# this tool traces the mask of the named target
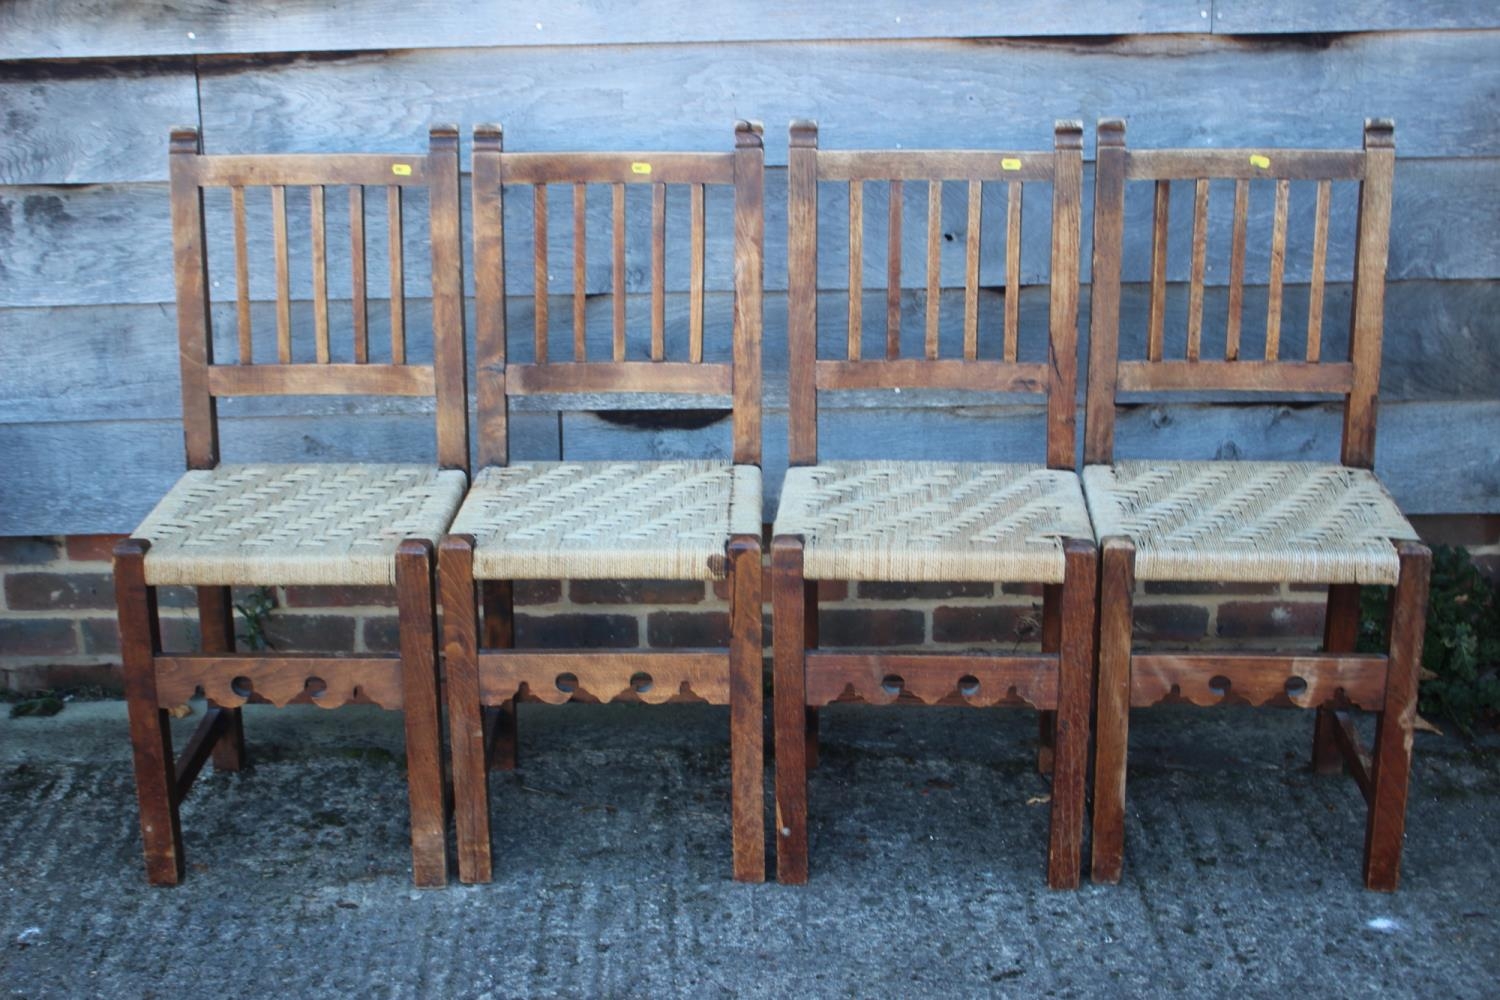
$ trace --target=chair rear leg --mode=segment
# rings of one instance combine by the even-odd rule
[[[1418,680],[1423,644],[1431,562],[1430,551],[1418,542],[1397,542],[1401,568],[1392,601],[1386,693],[1378,718],[1372,762],[1372,793],[1369,804],[1363,868],[1365,887],[1380,891],[1395,891],[1399,880],[1417,700]]]
[[[145,583],[144,558],[150,542],[133,538],[122,541],[114,551],[114,574],[126,698],[148,882],[157,885],[176,885],[184,874],[184,857],[169,716],[158,704],[154,658],[161,648],[155,589]]]
[[[234,651],[234,627],[231,589],[226,586],[203,586],[196,588],[200,625],[202,651],[209,653]],[[212,751],[212,759],[215,770],[235,772],[245,768],[246,762],[242,708],[220,708],[227,721],[225,729],[215,742]]]
[[[763,882],[765,878],[764,775],[764,693],[762,650],[761,539],[747,535],[734,538],[730,544],[731,638],[729,656],[730,686],[733,871],[736,881]]]
[[[442,743],[438,688],[432,548],[426,540],[408,539],[400,544],[395,561],[400,640],[404,723],[406,740],[414,883],[426,887],[443,886],[447,881],[445,804],[442,768]]]
[[[777,880],[795,885],[808,881],[807,797],[805,662],[803,543],[799,537],[777,537],[772,542],[772,581],[774,688],[775,771]]]
[[[819,610],[818,581],[804,581],[804,610],[803,623],[806,649],[817,649],[819,644]],[[805,753],[806,765],[809,770],[817,769],[819,761],[819,745],[820,725],[819,708],[808,706],[805,710]]]
[[[1358,638],[1360,591],[1359,585],[1334,585],[1329,588],[1326,608],[1324,647],[1327,652],[1354,652]],[[1316,715],[1311,763],[1314,771],[1320,774],[1340,774],[1343,769],[1343,759],[1334,732],[1338,725],[1333,709],[1318,707]]]
[[[1099,602],[1097,708],[1091,875],[1094,882],[1116,883],[1121,879],[1123,860],[1124,815],[1130,700],[1134,570],[1134,546],[1125,538],[1104,539],[1100,572]]]
[[[1061,633],[1058,666],[1059,677],[1057,709],[1055,715],[1055,746],[1047,884],[1054,889],[1075,888],[1079,885],[1086,785],[1097,588],[1097,550],[1092,539],[1068,539],[1065,543],[1066,561],[1065,580],[1060,601]]]
[[[473,540],[467,535],[454,535],[443,540],[439,561],[441,600],[444,609],[443,624],[444,671],[448,708],[449,742],[452,768],[459,879],[465,883],[480,883],[492,880],[492,852],[490,836],[486,728],[482,705],[477,656],[478,630],[475,581],[473,575]]]
[[[1046,584],[1043,588],[1043,598],[1041,632],[1041,650],[1047,653],[1057,653],[1060,648],[1062,629],[1062,586]],[[1050,710],[1040,710],[1038,714],[1038,734],[1037,767],[1039,774],[1051,774],[1054,765],[1057,718],[1057,712]]]
[[[514,647],[514,589],[512,581],[483,581],[480,585],[483,610],[483,649],[505,649]],[[488,766],[493,769],[510,771],[518,768],[518,698],[511,698],[499,706],[487,710],[491,736]]]

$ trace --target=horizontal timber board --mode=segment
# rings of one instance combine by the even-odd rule
[[[178,418],[180,409],[175,310],[163,304],[0,309],[0,423]],[[1500,337],[1487,335],[1500,311],[1500,281],[1407,281],[1388,285],[1381,395],[1387,401],[1496,398],[1495,371],[1500,370]],[[383,398],[296,400],[227,399],[219,404],[225,415],[418,412],[430,402]],[[784,294],[772,293],[766,299],[763,347],[768,405],[785,406],[786,311]],[[710,402],[659,396],[619,401],[598,397],[515,399],[515,409],[696,408]],[[1024,363],[1044,361],[1047,291],[1038,287],[1022,293],[1020,358]],[[1131,284],[1122,291],[1122,356],[1144,358],[1149,289]],[[1328,289],[1322,357],[1335,361],[1346,351],[1350,288],[1339,284]],[[846,295],[831,292],[820,295],[821,358],[841,358],[846,344]],[[980,357],[996,358],[1001,350],[1002,294],[987,288],[980,296]],[[1288,287],[1281,356],[1295,360],[1303,350],[1306,286]],[[1211,289],[1205,300],[1203,358],[1223,357],[1226,290]],[[431,358],[431,311],[426,299],[408,302],[408,357],[421,363]],[[1244,357],[1263,354],[1266,289],[1246,289]],[[667,358],[687,356],[687,296],[674,294],[665,301]],[[961,349],[962,293],[946,293],[940,310],[940,344],[943,357],[957,357]],[[520,363],[531,359],[531,300],[513,300],[510,316],[511,359]],[[1184,356],[1186,287],[1169,286],[1166,356]],[[910,358],[922,357],[923,297],[914,293],[903,298],[903,353]],[[589,358],[610,358],[609,302],[592,298],[588,315]],[[353,358],[348,303],[334,303],[331,309],[332,359],[345,364]],[[257,303],[252,310],[258,360],[274,359],[274,303]],[[293,306],[294,361],[312,362],[311,304]],[[389,336],[386,303],[371,302],[371,362],[389,361]],[[551,358],[571,359],[570,311],[558,301],[552,307]],[[218,361],[234,361],[233,302],[220,302],[215,310]],[[883,356],[883,302],[866,302],[868,358]],[[728,360],[728,323],[710,319],[704,360],[721,363]],[[636,325],[626,343],[630,359],[645,360],[650,333]],[[854,392],[825,394],[823,407],[864,407]],[[728,316],[729,295],[707,296],[709,317]],[[630,316],[645,317],[650,300],[631,299]],[[1079,323],[1086,342],[1089,296],[1085,288]],[[962,396],[943,395],[935,405],[960,405]],[[908,393],[904,406],[922,405]],[[472,322],[468,349],[474,358]]]
[[[164,420],[0,425],[0,448],[8,470],[0,485],[0,535],[127,532],[182,473],[181,422]],[[1376,469],[1407,513],[1500,513],[1500,401],[1387,404],[1382,410]],[[1177,405],[1125,409],[1117,426],[1120,457],[1337,460],[1339,421],[1335,412],[1320,406],[1272,407]],[[972,407],[964,408],[833,410],[822,415],[822,454],[825,459],[876,458],[1039,462],[1043,459],[1044,421],[1037,408]],[[672,459],[728,456],[730,434],[727,418],[686,414],[525,413],[512,420],[512,454],[516,460]],[[226,419],[224,431],[224,461],[429,461],[434,450],[430,415],[331,415],[317,417]],[[766,414],[765,458],[766,516],[771,518],[786,466],[786,415],[778,409]],[[1454,444],[1433,449],[1434,440]]]
[[[0,8],[0,59],[91,58],[172,53],[201,54],[336,50],[420,49],[478,45],[520,47],[738,41],[765,39],[840,39],[1080,35],[1199,31],[1206,29],[1197,0],[1078,0],[1062,10],[1047,0],[1018,0],[994,7],[953,0],[914,4],[897,0],[803,5],[745,4],[729,0],[705,0],[689,5],[677,0],[649,0],[624,8],[579,0],[521,3],[487,0],[459,4],[392,0],[368,0],[349,6],[279,0],[245,5],[196,0],[101,4],[94,0],[12,0]]]
[[[0,307],[173,301],[169,207],[164,183],[69,187],[0,185]],[[1397,161],[1389,269],[1390,279],[1500,277],[1500,214],[1474,211],[1471,206],[1500,203],[1500,157],[1473,159]],[[848,287],[846,188],[828,185],[820,200],[819,284],[824,288]],[[269,195],[261,190],[246,195],[250,298],[269,301],[275,295]],[[733,288],[729,191],[716,189],[706,199],[705,284],[712,291]],[[641,188],[627,194],[626,287],[631,293],[650,291],[650,191]],[[1028,187],[1019,279],[1025,285],[1047,280],[1049,255],[1048,189]],[[609,191],[599,187],[588,194],[586,290],[592,296],[611,288]],[[962,185],[945,186],[940,247],[940,278],[947,287],[962,287],[968,222]],[[511,196],[506,199],[508,286],[513,295],[532,292],[531,198]],[[786,288],[786,180],[783,168],[767,175],[765,281],[769,290]],[[229,224],[227,191],[210,193],[209,261],[212,297],[233,299],[233,227]],[[1143,182],[1128,191],[1124,280],[1148,281],[1150,264],[1150,184]],[[408,295],[427,295],[429,280],[425,192],[410,191],[405,207],[405,281]],[[863,281],[867,291],[884,288],[886,266],[885,185],[866,185]],[[902,255],[904,287],[925,286],[927,190],[921,186],[905,197]],[[1228,284],[1232,188],[1211,188],[1205,280],[1212,287]],[[986,185],[979,280],[985,285],[1004,285],[1004,191],[999,185]],[[348,198],[335,190],[327,196],[328,284],[334,297],[349,297]],[[1310,272],[1314,194],[1293,185],[1285,280],[1306,281]],[[557,190],[549,230],[549,286],[554,294],[572,292],[572,204]],[[311,297],[308,209],[305,190],[288,192],[292,298]],[[1168,260],[1169,280],[1186,281],[1191,268],[1192,184],[1174,184]],[[1327,280],[1347,280],[1352,271],[1352,187],[1342,184],[1333,197]],[[667,196],[667,287],[687,290],[687,191],[673,187]],[[1245,281],[1263,284],[1269,272],[1272,192],[1252,192]],[[371,191],[366,203],[367,287],[376,295],[388,284],[385,210]],[[1089,278],[1093,200],[1085,198],[1082,227],[1083,277]],[[468,199],[465,193],[466,256],[470,256]]]
[[[1213,31],[1241,34],[1276,33],[1317,33],[1438,29],[1472,29],[1500,27],[1500,6],[1474,0],[1362,0],[1358,4],[1344,0],[1300,0],[1292,4],[1277,0],[1213,0]]]
[[[1500,155],[1500,132],[1474,124],[1487,121],[1500,74],[1493,32],[1349,34],[1316,46],[1285,38],[1245,39],[1205,36],[1134,36],[1094,41],[933,40],[850,42],[771,42],[753,45],[600,46],[583,58],[566,48],[427,50],[285,60],[212,59],[201,64],[202,123],[210,152],[319,152],[333,135],[361,150],[403,149],[422,142],[431,121],[502,122],[511,149],[718,149],[735,119],[750,116],[766,123],[767,162],[785,163],[788,120],[816,118],[828,148],[1036,148],[1050,145],[1052,121],[1130,115],[1132,143],[1144,147],[1214,143],[1231,147],[1284,144],[1316,148],[1356,148],[1364,117],[1395,117],[1403,156]]]

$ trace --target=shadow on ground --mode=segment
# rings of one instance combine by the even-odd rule
[[[1276,994],[1312,988],[1320,995],[1491,996],[1500,977],[1500,741],[1479,751],[1453,738],[1419,736],[1402,889],[1392,897],[1364,892],[1359,882],[1364,806],[1353,783],[1308,772],[1309,715],[1276,711],[1160,709],[1133,717],[1126,874],[1122,885],[1052,893],[1043,887],[1048,783],[1031,768],[1031,713],[837,707],[824,711],[823,763],[811,778],[813,880],[805,887],[735,885],[729,879],[727,712],[702,706],[523,708],[522,770],[492,778],[496,882],[418,892],[410,883],[400,717],[366,709],[247,709],[254,769],[240,775],[204,774],[184,810],[189,876],[178,889],[150,889],[143,879],[122,703],[75,703],[54,718],[0,719],[0,997],[173,997],[208,991],[234,997],[809,996]]]

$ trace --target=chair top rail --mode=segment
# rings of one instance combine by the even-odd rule
[[[975,180],[982,181],[1052,181],[1055,170],[1055,152],[1049,151],[928,150],[819,150],[817,156],[819,181],[888,181],[892,180],[949,181]]]
[[[1362,151],[1264,148],[1263,149],[1173,149],[1127,150],[1125,176],[1126,180],[1253,180],[1257,179],[1292,180],[1359,180],[1364,177],[1366,157]]]

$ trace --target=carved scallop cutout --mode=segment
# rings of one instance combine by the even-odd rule
[[[959,679],[957,683],[957,688],[961,696],[967,698],[971,698],[977,695],[980,689],[980,681],[972,675],[966,674]]]
[[[650,691],[654,685],[654,680],[651,674],[644,672],[637,672],[630,677],[629,684],[636,694],[644,694]]]
[[[555,679],[555,685],[559,691],[570,695],[576,692],[578,687],[578,680],[575,674],[568,672],[557,675]]]
[[[899,696],[902,692],[905,683],[903,678],[900,675],[892,674],[884,676],[881,682],[881,687],[885,694],[892,696]]]
[[[1294,675],[1288,677],[1284,685],[1284,689],[1286,694],[1289,698],[1294,700],[1305,696],[1308,690],[1308,684],[1306,680],[1299,676]]]
[[[1209,680],[1208,687],[1210,691],[1222,699],[1228,694],[1231,687],[1231,682],[1227,677],[1220,675],[1216,675]]]
[[[314,700],[318,700],[325,696],[328,687],[326,682],[321,677],[315,676],[309,676],[304,683],[304,690],[307,695]]]
[[[235,676],[230,683],[230,689],[236,696],[248,699],[254,692],[253,682],[247,676]]]

